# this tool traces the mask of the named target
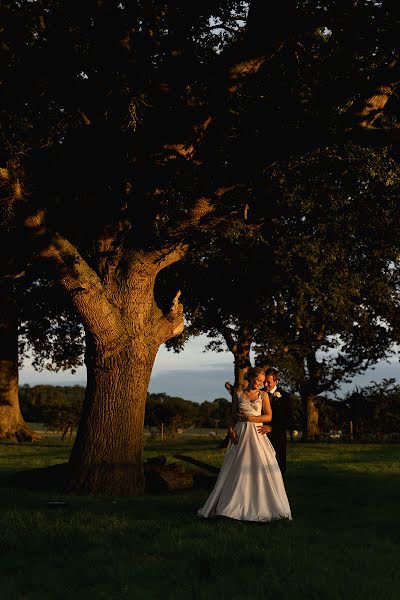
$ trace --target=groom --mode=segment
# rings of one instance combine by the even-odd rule
[[[270,424],[258,427],[259,434],[267,434],[276,453],[276,458],[283,476],[286,470],[286,452],[287,444],[286,431],[290,430],[292,437],[298,433],[294,430],[293,403],[291,395],[278,387],[279,378],[278,371],[275,367],[271,367],[266,370],[265,375],[264,391],[268,393],[272,410],[272,420]]]

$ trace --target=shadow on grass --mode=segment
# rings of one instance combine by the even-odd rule
[[[70,472],[68,463],[62,463],[33,469],[7,472],[3,472],[3,476],[0,480],[0,487],[5,488],[11,488],[41,492],[45,492],[49,494],[66,494]],[[186,472],[191,472],[193,476],[193,491],[204,490],[210,492],[215,484],[217,476],[203,473],[197,469],[186,469]],[[150,471],[148,482],[146,478],[145,497],[163,496],[168,497],[172,494],[165,488],[154,492],[151,477],[152,473]],[[67,495],[74,496],[73,492]],[[172,493],[177,495],[177,492]]]
[[[289,444],[289,451],[287,484],[289,497],[299,495],[299,502],[295,502],[301,508],[303,504],[302,499],[306,498],[305,508],[307,512],[310,501],[308,489],[312,485],[314,498],[328,493],[336,497],[336,491],[340,490],[341,500],[346,497],[350,505],[353,501],[353,495],[361,502],[360,495],[369,496],[369,486],[384,486],[383,480],[388,481],[388,494],[392,491],[391,481],[392,471],[400,458],[400,445],[396,444],[353,445],[349,444]],[[65,460],[71,449],[58,443],[42,445],[19,444],[17,452],[9,451],[16,448],[15,444],[3,444],[8,452],[0,469],[0,484],[3,488],[12,487],[56,494],[61,494],[65,490],[68,473],[68,464]],[[166,442],[154,440],[144,452],[148,456],[164,454],[175,463],[174,453],[183,453],[197,457],[207,456],[207,462],[221,463],[225,451],[216,447],[215,440],[193,439],[187,440],[179,439]],[[194,477],[194,491],[202,490],[209,493],[217,478],[199,468],[188,468],[186,463],[186,471],[192,472]],[[23,465],[30,462],[34,464],[34,454],[39,464],[59,457],[60,463],[29,469],[22,469],[19,461],[25,450],[26,454]],[[388,473],[389,477],[385,479],[382,472],[378,471],[380,464],[384,473]],[[146,496],[152,497],[156,495],[147,490]],[[365,486],[362,482],[367,479],[370,483]],[[360,478],[359,484],[353,485]],[[163,492],[167,497],[169,492]]]
[[[370,473],[344,471],[337,468],[326,469],[315,466],[311,469],[292,469],[287,476],[286,487],[293,514],[295,520],[307,521],[327,529],[363,523],[384,524],[393,529],[395,512],[400,504],[400,487],[391,473],[383,471]],[[13,498],[13,505],[21,508],[44,503],[50,499],[60,499],[70,507],[90,509],[96,507],[96,512],[118,507],[128,511],[138,519],[154,519],[155,514],[167,516],[172,520],[181,518],[183,513],[196,518],[197,510],[205,501],[216,480],[215,476],[201,476],[201,483],[192,490],[181,492],[146,493],[144,497],[135,498],[115,497],[89,497],[65,494],[61,491],[65,485],[66,465],[62,464],[15,474],[7,481],[3,481],[0,504],[7,504],[7,496]],[[213,523],[215,520],[201,520],[205,523]]]
[[[10,475],[2,481],[2,486],[8,486],[36,491],[45,491],[55,493],[61,493],[65,489],[68,475],[68,463],[62,463],[45,467],[41,467],[33,469],[19,471]]]

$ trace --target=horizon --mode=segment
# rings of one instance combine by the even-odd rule
[[[226,381],[233,382],[233,355],[229,352],[204,351],[204,347],[210,340],[203,335],[189,341],[186,345],[184,350],[179,353],[167,350],[164,345],[158,350],[148,390],[151,393],[165,393],[170,396],[178,397],[200,403],[223,397],[230,399],[230,395],[224,387]],[[79,367],[74,375],[67,371],[54,372],[45,370],[41,371],[35,371],[30,363],[25,363],[20,371],[19,385],[29,384],[30,386],[41,385],[68,386],[77,385],[86,386],[86,370],[84,366]],[[350,391],[356,387],[364,387],[372,383],[377,383],[392,378],[397,379],[400,364],[395,356],[388,361],[381,361],[360,375],[355,376],[351,382],[342,384],[336,395],[341,399]]]

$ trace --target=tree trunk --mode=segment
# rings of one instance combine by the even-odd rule
[[[303,370],[303,381],[300,387],[300,391],[303,405],[303,430],[302,441],[315,441],[319,435],[319,412],[315,402],[317,396],[319,384],[323,371],[323,365],[317,359],[317,350],[311,347],[305,358],[305,362],[306,366]],[[307,370],[308,372],[308,378],[304,377]]]
[[[245,376],[248,370],[251,366],[250,361],[244,361],[242,355],[235,354],[234,359],[234,385],[235,389],[242,389],[246,386],[247,382]]]
[[[237,389],[241,389],[246,386],[245,376],[249,368],[251,368],[250,355],[250,350],[253,337],[253,329],[248,323],[241,323],[238,333],[236,347],[234,353],[234,372],[235,378],[234,387]]]
[[[156,270],[152,272],[142,272],[129,287],[125,282],[119,285],[114,279],[113,288],[108,285],[107,296],[111,324],[105,331],[101,331],[103,320],[96,325],[96,314],[86,320],[86,346],[87,386],[82,414],[75,441],[69,461],[66,490],[75,492],[118,496],[143,494],[144,488],[143,459],[143,440],[145,405],[150,377],[156,354],[161,343],[183,330],[182,306],[175,299],[169,315],[164,315],[154,302],[153,289]],[[91,301],[87,311],[96,313],[96,304]],[[104,306],[99,308],[99,312],[104,314]]]
[[[319,417],[319,413],[318,409],[315,404],[315,395],[307,395],[302,397],[303,411],[303,430],[302,441],[314,441],[318,438],[319,434],[319,428],[318,423]]]
[[[0,327],[0,439],[8,439],[16,441],[35,441],[41,438],[27,426],[20,411],[18,393],[18,323],[16,306],[11,294],[12,290],[8,284],[2,284],[0,291],[0,314],[1,318]]]
[[[230,329],[223,327],[220,330],[226,342],[228,348],[232,353],[234,357],[234,382],[233,386],[228,382],[224,385],[232,395],[233,389],[243,389],[246,385],[245,375],[249,368],[251,368],[250,355],[250,350],[253,337],[253,328],[247,323],[242,323],[238,328],[236,340],[234,338]]]
[[[133,348],[125,348],[121,354],[111,357],[106,361],[99,361],[97,357],[87,357],[87,386],[83,411],[75,442],[69,462],[70,472],[68,489],[81,493],[121,495],[138,495],[144,492],[143,461],[143,438],[145,401],[152,368],[156,356],[143,356],[147,340],[143,338],[135,340]]]

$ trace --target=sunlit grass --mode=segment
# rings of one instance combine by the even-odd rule
[[[172,598],[219,599],[267,598],[344,599],[349,598],[396,599],[400,585],[398,563],[399,542],[398,509],[400,502],[400,445],[317,444],[289,446],[287,489],[294,517],[292,522],[278,521],[268,524],[235,522],[227,519],[201,520],[195,514],[207,497],[207,492],[200,490],[170,495],[150,495],[139,499],[66,496],[11,488],[4,484],[8,475],[17,471],[67,461],[71,445],[53,438],[37,444],[0,444],[0,477],[3,484],[0,499],[0,547],[2,551],[2,598],[7,600],[66,599]],[[166,455],[171,462],[175,453],[185,454],[219,466],[224,451],[216,448],[216,440],[205,438],[162,441],[146,440],[145,456]],[[64,500],[67,504],[60,508],[49,508],[47,501]]]

